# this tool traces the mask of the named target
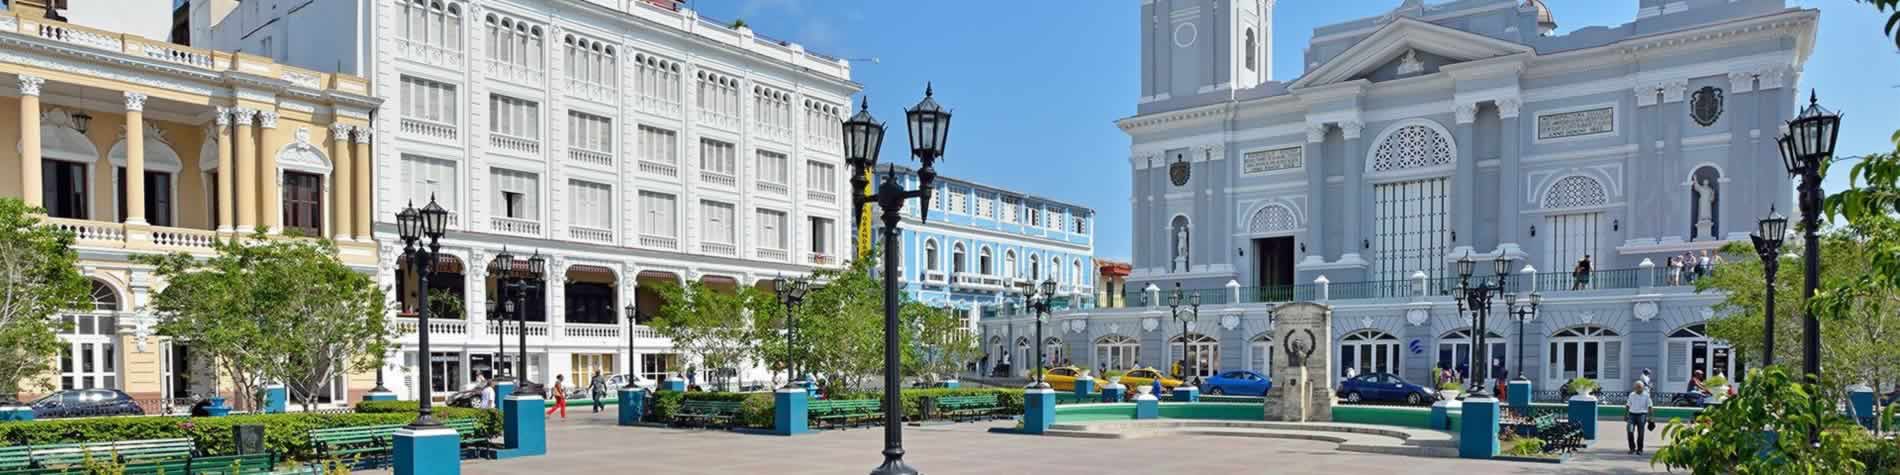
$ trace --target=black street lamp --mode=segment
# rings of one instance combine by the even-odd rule
[[[1469,310],[1473,317],[1473,354],[1474,365],[1472,377],[1473,395],[1479,397],[1490,397],[1489,389],[1484,381],[1490,377],[1489,367],[1491,363],[1487,344],[1489,314],[1492,301],[1496,295],[1505,293],[1505,283],[1511,271],[1512,260],[1503,254],[1494,259],[1494,272],[1498,278],[1497,282],[1486,281],[1474,287],[1470,281],[1475,269],[1475,263],[1468,255],[1457,260],[1457,268],[1460,278],[1459,286],[1454,289],[1454,299],[1461,313]]]
[[[628,389],[637,389],[634,367],[637,363],[637,355],[635,351],[635,332],[638,312],[637,303],[628,303],[625,308],[624,318],[627,324],[628,360],[626,371],[627,376],[623,388]]]
[[[787,383],[783,388],[803,388],[800,379],[795,362],[794,350],[795,326],[794,320],[796,307],[801,304],[810,287],[809,280],[804,278],[794,278],[789,280],[781,276],[774,284],[774,290],[780,302],[785,308],[785,323]]]
[[[1811,300],[1818,288],[1820,265],[1820,242],[1818,234],[1818,223],[1823,197],[1821,184],[1824,167],[1833,158],[1841,116],[1818,105],[1818,96],[1811,91],[1810,104],[1793,120],[1788,122],[1788,130],[1777,141],[1787,172],[1801,179],[1797,196],[1800,211],[1804,245],[1804,300]],[[1820,338],[1820,322],[1811,309],[1805,311],[1803,369],[1809,383],[1818,383],[1821,371]],[[1818,445],[1818,431],[1810,430],[1810,445]]]
[[[430,203],[418,211],[412,203],[397,214],[399,236],[404,243],[404,252],[411,260],[411,265],[417,280],[418,356],[418,370],[422,376],[418,394],[419,415],[409,427],[418,429],[435,427],[439,425],[432,417],[432,392],[433,376],[428,367],[431,359],[429,320],[430,310],[428,291],[430,276],[435,272],[435,265],[446,223],[447,211],[438,204],[432,195]],[[421,243],[422,238],[427,238],[426,245]]]
[[[545,396],[542,386],[528,379],[526,333],[527,293],[538,288],[546,270],[546,260],[537,252],[527,259],[525,268],[518,266],[513,255],[505,249],[495,259],[496,264],[501,269],[498,275],[498,286],[504,290],[505,295],[512,294],[514,299],[503,303],[516,319],[518,353],[516,358],[514,376],[520,381],[514,393],[524,395]]]
[[[1542,294],[1534,291],[1529,294],[1527,305],[1518,306],[1518,295],[1514,292],[1505,293],[1506,306],[1514,320],[1518,323],[1517,343],[1519,359],[1517,367],[1515,380],[1530,381],[1524,370],[1524,364],[1526,353],[1524,344],[1525,330],[1525,324],[1535,318],[1541,304]]]
[[[1176,281],[1174,290],[1169,297],[1169,304],[1173,318],[1181,323],[1182,331],[1179,337],[1181,341],[1182,348],[1179,377],[1184,385],[1188,384],[1188,374],[1192,371],[1188,355],[1190,346],[1188,336],[1190,322],[1198,321],[1198,308],[1200,304],[1200,292],[1195,292],[1186,296],[1186,303],[1190,308],[1190,312],[1182,312],[1180,308],[1183,304],[1183,291],[1180,283]]]
[[[1765,321],[1763,347],[1763,367],[1774,365],[1775,318],[1775,287],[1779,266],[1779,252],[1784,242],[1787,225],[1787,219],[1774,211],[1772,205],[1770,216],[1760,219],[1758,232],[1750,236],[1756,251],[1763,264],[1765,281]]]
[[[1045,353],[1046,345],[1043,341],[1043,328],[1050,310],[1050,302],[1055,295],[1057,284],[1052,278],[1042,282],[1035,293],[1024,296],[1025,304],[1025,309],[1033,311],[1036,316],[1036,333],[1037,357],[1035,379],[1026,388],[1031,389],[1049,389],[1050,387],[1046,382],[1044,374],[1046,357]]]
[[[498,348],[491,365],[493,376],[491,380],[498,383],[503,382],[512,382],[508,366],[503,362],[506,358],[506,347],[505,330],[507,318],[503,312],[505,310],[512,310],[512,304],[498,304],[496,299],[490,298],[486,304],[487,314],[497,336]],[[497,272],[495,266],[491,264],[490,274]],[[498,283],[502,281],[500,274],[496,274]]]
[[[916,470],[902,462],[902,411],[900,396],[901,363],[899,349],[899,336],[897,266],[900,259],[899,225],[902,219],[902,209],[907,200],[914,198],[928,204],[936,173],[933,166],[945,150],[951,114],[934,101],[932,88],[927,86],[925,98],[906,112],[912,157],[920,161],[918,190],[907,190],[898,180],[894,168],[890,168],[876,192],[868,196],[853,196],[854,210],[869,202],[876,202],[882,211],[884,252],[882,270],[884,288],[885,334],[884,410],[885,416],[885,459],[873,474],[916,474]],[[868,113],[868,99],[861,103],[860,111],[841,124],[846,162],[851,168],[854,189],[862,189],[867,183],[866,172],[874,172],[886,128]],[[921,219],[927,222],[928,212],[920,214]]]

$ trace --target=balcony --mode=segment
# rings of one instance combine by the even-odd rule
[[[613,241],[613,235],[612,231],[582,226],[569,226],[569,238],[582,241],[611,244]]]
[[[759,181],[756,185],[758,191],[779,195],[789,195],[789,190],[786,185],[779,183],[774,183],[763,181]]]
[[[984,290],[1003,290],[1006,286],[1006,282],[1003,278],[974,273],[962,272],[954,274],[954,280],[953,285],[959,287],[964,288]]]
[[[813,190],[807,190],[807,199],[813,201],[824,203],[836,203],[838,199],[837,195],[833,192]]]
[[[657,176],[668,177],[678,177],[678,168],[676,165],[646,160],[638,160],[638,167],[640,172]]]
[[[946,276],[944,272],[936,270],[927,270],[923,272],[922,281],[941,284],[946,282]]]
[[[784,261],[789,259],[787,251],[783,249],[759,248],[754,251],[757,258],[765,260]]]
[[[701,252],[706,254],[723,255],[731,256],[736,255],[736,248],[733,244],[709,242],[703,242],[701,246]]]
[[[540,143],[538,139],[519,137],[497,133],[490,133],[490,146],[506,151],[527,155],[539,155]]]
[[[570,148],[568,152],[570,159],[576,162],[609,167],[613,167],[613,157],[611,153],[590,150],[577,148]]]
[[[459,135],[457,126],[450,124],[405,117],[401,121],[401,130],[403,134],[425,139],[450,142],[456,141]]]
[[[814,265],[834,265],[839,263],[838,257],[823,253],[813,252],[808,254],[807,262]]]
[[[413,61],[440,67],[459,70],[464,58],[463,52],[406,39],[398,39],[398,45],[402,56]]]
[[[431,335],[442,335],[446,334],[463,335],[468,334],[468,326],[466,321],[449,319],[431,319],[428,326]],[[413,335],[418,333],[420,325],[418,319],[405,317],[396,319],[396,326],[400,335]]]
[[[701,176],[701,181],[708,184],[717,185],[731,188],[736,187],[736,178],[732,175],[708,171],[702,171]]]
[[[534,68],[493,59],[486,60],[488,66],[487,71],[490,78],[511,82],[521,85],[536,88],[542,87],[544,74],[539,67]]]
[[[676,237],[641,234],[639,237],[639,246],[646,248],[676,250],[678,249],[678,242]]]
[[[495,216],[491,218],[491,231],[513,234],[532,236],[541,236],[541,224],[537,221],[505,217]]]

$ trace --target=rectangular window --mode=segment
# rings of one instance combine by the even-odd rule
[[[1045,221],[1047,225],[1047,229],[1052,230],[1059,231],[1063,229],[1063,220],[1064,211],[1058,208],[1052,208],[1046,209],[1047,217]]]
[[[643,234],[653,236],[668,238],[677,238],[677,200],[674,195],[641,190],[640,197],[642,212],[641,230]]]
[[[144,174],[145,184],[145,195],[143,199],[145,217],[148,223],[155,226],[174,226],[172,207],[173,203],[171,173],[148,171]],[[123,222],[128,216],[126,167],[116,167],[115,175],[117,215],[118,221]]]
[[[539,103],[491,93],[490,109],[490,129],[492,133],[524,139],[539,139]]]
[[[979,192],[977,194],[975,209],[976,216],[984,218],[994,219],[994,204],[996,197],[993,193]]]
[[[570,218],[573,225],[600,230],[612,230],[612,211],[613,207],[612,188],[608,185],[576,180],[570,180],[569,185],[569,202]]]
[[[759,180],[764,182],[784,185],[788,184],[787,157],[783,154],[763,150],[759,150],[756,157],[757,161],[757,171]]]
[[[761,248],[779,250],[787,249],[788,236],[786,227],[787,221],[786,213],[773,210],[757,209],[758,245]]]
[[[402,155],[402,164],[407,202],[421,206],[433,198],[441,206],[450,211],[450,224],[457,222],[455,213],[459,204],[461,188],[458,178],[458,165],[454,161],[411,155]]]
[[[831,220],[826,218],[813,217],[809,218],[810,246],[810,252],[823,255],[830,255],[830,236],[833,224]]]
[[[704,172],[715,173],[729,177],[736,176],[736,147],[732,144],[710,139],[701,139],[701,155],[700,166]]]
[[[323,194],[322,183],[323,177],[318,175],[285,171],[283,175],[283,224],[286,229],[298,229],[303,231],[306,236],[321,236],[323,231],[322,226],[323,209],[322,204]]]
[[[836,193],[838,180],[834,165],[826,163],[812,161],[807,163],[806,183],[810,191],[825,193]]]
[[[89,190],[86,165],[79,163],[48,159],[42,159],[43,199],[49,216],[73,219],[89,219]]]
[[[569,146],[585,150],[609,154],[613,152],[613,141],[616,135],[612,128],[612,123],[609,118],[576,111],[570,111],[568,116],[569,122]]]
[[[705,231],[703,241],[730,245],[735,244],[734,208],[732,204],[710,201],[702,201],[702,226]]]
[[[458,103],[455,85],[409,76],[401,76],[402,113],[404,118],[424,120],[443,124],[454,125],[459,123],[456,112]]]
[[[513,219],[532,220],[538,219],[538,178],[535,174],[495,168],[491,172],[494,204],[491,211],[494,215]]]
[[[966,214],[970,212],[967,205],[968,189],[957,187],[950,187],[948,195],[948,210],[953,213]]]
[[[1073,226],[1071,232],[1078,234],[1086,234],[1086,218],[1078,216],[1073,218],[1072,219]]]
[[[1016,223],[1020,212],[1021,204],[1020,198],[1006,196],[1002,198],[1002,221],[1006,223]]]
[[[1374,279],[1386,281],[1403,281],[1414,272],[1421,271],[1434,278],[1443,276],[1446,253],[1449,247],[1449,180],[1444,178],[1429,179],[1376,185],[1373,190],[1375,235],[1372,241],[1376,258],[1373,268]]]
[[[644,126],[639,126],[639,135],[641,150],[640,159],[670,165],[678,164],[677,136],[674,131]]]
[[[1042,226],[1042,223],[1039,205],[1031,204],[1027,204],[1025,207],[1028,219],[1028,225],[1034,227],[1038,227]]]

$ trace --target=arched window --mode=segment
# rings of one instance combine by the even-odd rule
[[[94,312],[114,313],[123,310],[118,292],[111,285],[94,278],[91,282],[91,298]]]
[[[1094,364],[1098,369],[1115,370],[1123,370],[1135,368],[1139,365],[1140,346],[1138,341],[1134,338],[1122,335],[1108,335],[1097,339],[1094,344],[1095,358]]]
[[[965,246],[961,243],[953,243],[952,260],[952,273],[962,274],[967,271],[967,264]]]
[[[1263,333],[1250,340],[1247,349],[1247,369],[1256,371],[1270,378],[1272,377],[1271,371],[1274,360],[1274,348],[1271,335]]]
[[[1355,368],[1359,374],[1378,373],[1391,373],[1396,374],[1400,371],[1399,356],[1399,340],[1395,336],[1381,331],[1368,329],[1350,333],[1340,340],[1341,377],[1346,368]]]
[[[1190,333],[1186,335],[1187,346],[1186,350],[1188,368],[1181,370],[1190,377],[1211,377],[1219,370],[1220,352],[1218,341],[1210,336],[1196,333]],[[1181,361],[1183,337],[1178,335],[1169,341],[1170,349],[1170,365]]]
[[[1425,119],[1413,119],[1394,125],[1379,136],[1367,159],[1366,174],[1403,177],[1404,179],[1379,183],[1373,188],[1374,233],[1370,243],[1377,261],[1373,269],[1374,280],[1403,281],[1415,272],[1422,271],[1431,276],[1443,275],[1446,254],[1450,247],[1450,181],[1446,176],[1456,164],[1456,148],[1441,125]]]
[[[1434,368],[1439,370],[1452,369],[1460,382],[1468,381],[1475,373],[1478,362],[1472,361],[1475,356],[1472,338],[1474,331],[1468,327],[1449,332],[1441,336],[1438,344],[1437,361]],[[1502,361],[1508,369],[1512,366],[1506,348],[1506,340],[1496,332],[1488,332],[1486,336],[1489,350],[1488,358],[1495,362]]]
[[[66,327],[60,332],[59,367],[60,389],[90,389],[95,388],[118,389],[118,354],[115,343],[117,317],[113,315],[125,310],[118,290],[104,281],[92,279],[90,295],[93,306],[92,312],[67,315],[62,319]]]
[[[1556,181],[1546,192],[1543,201],[1543,209],[1562,209],[1583,208],[1573,212],[1547,215],[1539,237],[1543,240],[1547,255],[1542,265],[1554,272],[1562,272],[1565,277],[1581,258],[1599,254],[1601,229],[1603,214],[1599,208],[1608,203],[1608,197],[1602,184],[1594,178],[1583,176],[1569,176]],[[1565,284],[1569,288],[1575,285]]]
[[[1041,267],[1039,259],[1034,253],[1029,256],[1029,273],[1032,284],[1042,280]]]
[[[1028,336],[1017,337],[1015,344],[1015,355],[1013,358],[1011,372],[1017,375],[1029,375],[1028,371],[1034,368],[1035,356],[1033,347],[1031,345],[1032,340]]]
[[[1057,257],[1052,257],[1051,260],[1050,272],[1051,272],[1050,278],[1056,281],[1059,285],[1064,283],[1064,277],[1062,273],[1063,268],[1061,258]]]
[[[978,273],[985,276],[990,276],[994,275],[994,269],[992,265],[992,254],[989,247],[985,246],[979,249],[978,264]]]
[[[1044,339],[1043,350],[1043,354],[1045,359],[1043,363],[1045,368],[1061,365],[1068,357],[1065,346],[1059,337],[1049,336]]]
[[[1562,329],[1553,333],[1549,345],[1546,382],[1555,386],[1579,377],[1596,380],[1606,392],[1626,390],[1621,369],[1623,363],[1622,340],[1616,331],[1599,326],[1585,325]]]
[[[1003,277],[1013,279],[1020,273],[1017,267],[1017,262],[1016,255],[1013,249],[1011,250],[1006,250],[1004,254],[1003,269]]]
[[[1083,271],[1081,260],[1078,259],[1071,262],[1071,285],[1079,287],[1087,284],[1086,275]]]
[[[1249,222],[1248,232],[1256,235],[1289,232],[1298,229],[1299,225],[1297,216],[1286,205],[1272,204],[1263,207],[1254,213]]]
[[[1255,30],[1250,27],[1245,30],[1244,37],[1244,58],[1245,68],[1249,71],[1257,71],[1256,61],[1256,42],[1257,44]]]
[[[928,271],[937,271],[941,270],[940,257],[936,241],[932,240],[926,240],[924,246],[924,251],[925,269]]]
[[[681,88],[680,69],[676,63],[647,54],[641,53],[634,56],[636,68],[634,75],[635,84],[634,88],[638,95],[638,107],[651,112],[674,114],[679,113]]]
[[[1705,323],[1696,323],[1676,330],[1668,335],[1666,346],[1665,364],[1667,368],[1663,376],[1671,385],[1669,390],[1674,391],[1684,386],[1694,372],[1699,370],[1706,376],[1720,375],[1731,376],[1740,374],[1741,365],[1729,344],[1708,337]]]

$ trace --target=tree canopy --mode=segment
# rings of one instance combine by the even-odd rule
[[[0,198],[0,243],[7,243],[0,247],[0,400],[14,397],[37,378],[46,378],[59,348],[60,312],[91,310],[89,281],[78,272],[76,252],[72,251],[73,233],[42,223],[43,209],[27,207],[20,199]]]

